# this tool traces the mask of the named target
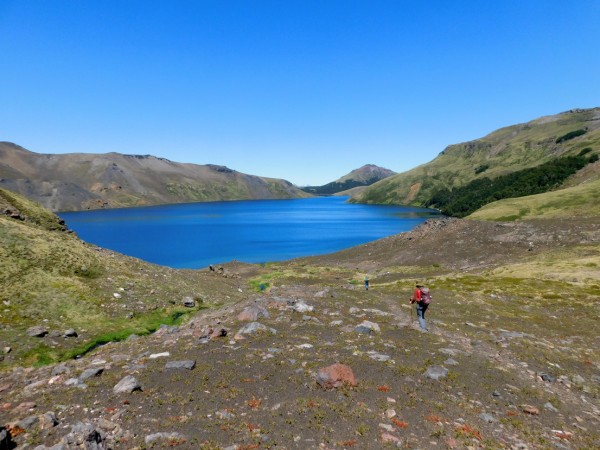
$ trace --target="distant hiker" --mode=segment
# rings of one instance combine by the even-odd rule
[[[365,289],[368,290],[369,288],[369,279],[368,275],[366,275],[364,281]]]
[[[410,304],[417,303],[416,308],[419,324],[421,329],[426,331],[425,313],[431,301],[431,297],[429,289],[427,287],[417,284],[412,298],[410,298]]]

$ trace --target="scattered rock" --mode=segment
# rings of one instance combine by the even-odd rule
[[[51,374],[53,376],[55,376],[63,374],[67,374],[71,371],[70,370],[65,364],[59,364],[52,369]]]
[[[104,444],[106,439],[106,434],[101,430],[95,428],[91,423],[85,423],[79,422],[72,426],[72,431],[62,439],[62,443],[66,444],[68,449],[77,449],[82,448],[86,450],[104,450],[107,448]]]
[[[16,426],[24,430],[30,430],[39,423],[39,419],[40,420],[38,415],[33,415],[25,418],[17,422]]]
[[[164,357],[168,357],[170,356],[170,352],[162,352],[160,353],[150,354],[148,358],[150,359],[154,359]]]
[[[317,376],[317,383],[324,388],[328,389],[340,387],[344,384],[347,384],[351,386],[356,386],[355,376],[351,368],[346,365],[338,363],[319,369]]]
[[[144,441],[146,445],[152,444],[158,441],[165,441],[165,445],[172,446],[183,443],[187,441],[187,437],[184,435],[177,432],[158,432],[145,437]]]
[[[584,385],[585,384],[585,380],[582,376],[578,375],[575,375],[571,377],[571,380],[575,385],[580,386]]]
[[[540,377],[543,381],[552,383],[556,381],[556,378],[546,373],[540,373],[539,375]]]
[[[363,322],[355,327],[354,331],[358,333],[369,334],[375,333],[376,332],[380,332],[380,328],[378,324],[368,321],[363,321]]]
[[[269,318],[270,316],[269,312],[263,307],[259,305],[252,305],[247,307],[237,316],[238,320],[243,321],[254,322],[261,318]]]
[[[166,363],[165,368],[166,369],[184,369],[191,370],[195,368],[196,362],[195,360],[184,360],[180,361],[170,361]]]
[[[558,412],[558,409],[554,407],[555,406],[551,404],[553,403],[548,402],[544,404],[544,408],[549,411],[554,412]]]
[[[48,330],[43,326],[35,326],[28,328],[26,332],[28,336],[33,337],[43,337],[47,335],[48,334]]]
[[[448,375],[448,370],[445,368],[441,366],[437,365],[434,365],[429,367],[425,373],[426,377],[437,381],[444,378]]]
[[[100,376],[103,372],[105,368],[88,368],[90,369],[86,369],[84,372],[83,371],[79,377],[79,381],[82,382],[87,379],[94,377]]]
[[[496,422],[497,419],[491,414],[489,413],[483,413],[479,415],[479,418],[485,422],[490,423]]]
[[[137,390],[142,390],[140,385],[136,378],[131,375],[127,375],[118,383],[114,386],[113,391],[115,393],[130,393]]]
[[[267,332],[272,334],[276,334],[276,330],[268,327],[258,322],[251,322],[240,329],[235,335],[235,339],[243,339],[245,335],[251,335],[260,332]]]
[[[70,328],[70,329],[65,330],[63,334],[64,337],[77,337],[78,335],[78,334],[74,329]]]
[[[388,355],[383,354],[373,351],[369,351],[368,354],[371,359],[382,362],[390,361],[391,359],[392,358]]]
[[[453,359],[454,358],[450,358],[446,360],[445,359],[444,364],[448,365],[453,366],[459,365],[459,362]]]
[[[196,306],[196,304],[195,300],[191,297],[185,297],[183,300],[183,306],[185,307],[192,308]]]
[[[524,404],[526,405],[521,405],[521,407],[522,411],[528,414],[533,415],[539,415],[539,409],[531,405],[530,405]]]
[[[314,309],[314,307],[305,303],[301,301],[299,301],[292,306],[292,309],[297,312],[303,313],[308,312],[312,312]]]
[[[235,418],[235,415],[230,412],[227,410],[220,410],[215,413],[215,415],[218,419],[225,420],[231,420]]]
[[[49,429],[53,428],[59,424],[59,422],[54,412],[50,411],[40,416],[39,417],[40,428],[43,429]]]

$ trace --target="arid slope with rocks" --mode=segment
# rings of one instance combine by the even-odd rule
[[[176,271],[143,265],[155,277],[169,274],[161,283],[166,288],[175,279],[195,280],[197,290],[220,299],[178,325],[164,325],[153,333],[103,345],[81,357],[39,367],[13,364],[0,374],[0,447],[26,449],[134,449],[175,447],[193,449],[324,448],[371,448],[590,449],[600,447],[600,342],[598,334],[600,311],[600,223],[595,216],[576,220],[552,219],[504,223],[451,219],[430,220],[415,230],[331,255],[263,265],[228,264],[222,271]],[[420,332],[408,300],[417,281],[432,288],[433,301],[427,316],[429,332]],[[132,283],[118,303],[128,310],[152,278],[130,274]],[[44,335],[23,337],[23,345],[60,345],[68,337]],[[162,292],[157,288],[145,305],[183,298],[190,290]],[[113,277],[105,294],[121,286]],[[371,280],[369,291],[362,285],[366,274]],[[121,270],[142,262],[130,260]],[[97,278],[107,284],[106,272]]]

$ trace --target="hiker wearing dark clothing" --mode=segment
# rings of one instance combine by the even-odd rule
[[[364,283],[366,291],[367,290],[369,289],[369,278],[367,274],[365,277]]]
[[[421,329],[426,331],[427,329],[425,319],[425,314],[428,308],[431,298],[429,291],[429,289],[421,285],[416,285],[416,287],[412,298],[410,298],[410,304],[416,303],[416,307],[417,315],[419,323]]]

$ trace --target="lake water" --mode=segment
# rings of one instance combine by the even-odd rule
[[[305,256],[329,253],[409,230],[438,213],[430,209],[407,207],[346,204],[347,197],[319,197],[307,199],[240,201],[197,203],[131,208],[58,213],[60,217],[85,241],[154,263],[175,268],[201,268],[234,260],[254,263],[284,260]]]

